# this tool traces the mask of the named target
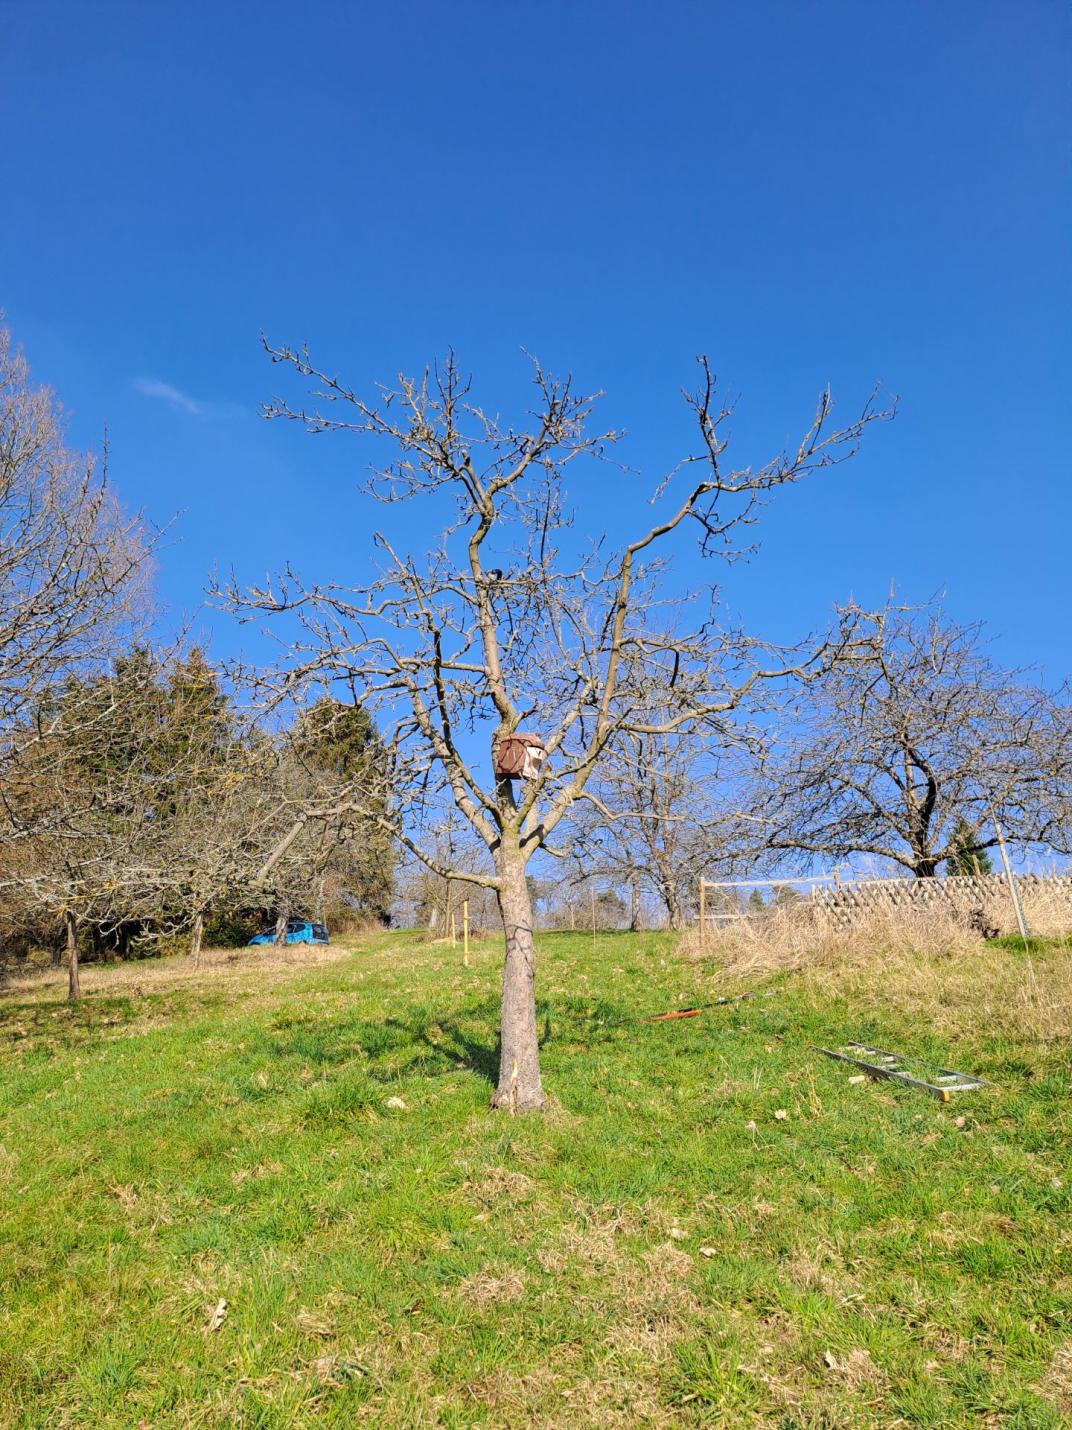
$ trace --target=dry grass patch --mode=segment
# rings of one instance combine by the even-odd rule
[[[468,1398],[491,1413],[490,1425],[505,1427],[523,1425],[537,1430],[601,1430],[605,1427],[663,1427],[681,1422],[661,1407],[652,1387],[621,1371],[612,1362],[601,1366],[596,1373],[584,1374],[577,1364],[577,1353],[566,1346],[556,1358],[556,1369],[544,1365],[522,1375],[502,1369],[492,1371],[466,1385]]]
[[[939,910],[881,908],[855,913],[849,923],[834,918],[821,906],[803,900],[767,907],[759,917],[738,919],[701,936],[697,930],[687,935],[682,948],[690,958],[717,960],[728,979],[830,966],[873,965],[878,958],[924,956],[935,958],[972,955],[985,949],[984,941],[956,918]]]
[[[354,942],[326,945],[292,945],[277,949],[272,945],[262,945],[252,949],[204,949],[198,966],[186,954],[126,963],[83,963],[79,969],[83,996],[99,993],[136,999],[172,989],[177,985],[255,983],[258,989],[266,985],[277,986],[293,979],[296,974],[322,967],[350,957],[354,950]],[[67,970],[40,966],[22,969],[9,975],[0,985],[0,996],[16,998],[27,1003],[67,994]]]
[[[511,1268],[496,1275],[483,1271],[467,1277],[460,1283],[459,1293],[469,1304],[482,1311],[497,1305],[514,1303],[523,1297],[526,1287],[525,1273]]]
[[[504,1201],[515,1203],[528,1199],[533,1194],[534,1184],[531,1178],[522,1173],[499,1167],[491,1167],[482,1170],[479,1174],[465,1183],[463,1187],[464,1193],[487,1207],[492,1207]]]
[[[858,916],[848,925],[832,921],[822,910],[802,901],[784,908],[771,908],[759,920],[742,919],[701,939],[697,933],[688,935],[682,947],[690,959],[717,966],[719,980],[737,985],[765,975],[795,973],[815,996],[853,999],[869,1006],[884,1005],[901,1014],[909,1014],[943,1035],[975,1034],[982,1025],[995,1035],[1052,1045],[1072,1035],[1072,957],[1047,959],[1044,977],[1039,975],[1033,955],[1019,948],[987,943],[942,910],[874,910]]]
[[[1059,1347],[1039,1385],[1039,1393],[1072,1422],[1072,1340]]]

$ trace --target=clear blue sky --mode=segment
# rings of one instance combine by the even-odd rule
[[[475,3],[60,3],[0,0],[0,301],[38,376],[59,389],[82,445],[110,430],[113,476],[126,501],[161,521],[183,511],[161,556],[160,591],[173,610],[193,610],[215,561],[253,578],[291,558],[310,576],[362,576],[370,515],[352,490],[361,452],[258,421],[255,406],[278,386],[257,338],[302,342],[358,385],[418,367],[453,345],[495,402],[523,393],[522,345],[608,394],[607,419],[630,429],[629,463],[658,475],[684,448],[677,392],[701,349],[741,399],[737,455],[760,460],[800,428],[827,381],[848,413],[877,379],[903,397],[898,422],[875,432],[856,466],[788,494],[764,521],[762,556],[731,581],[730,596],[758,630],[782,638],[823,622],[834,600],[880,601],[892,580],[909,600],[945,589],[954,614],[991,622],[1004,655],[1069,672],[1069,244],[1070,24],[1064,0],[780,3]],[[215,650],[234,650],[237,634],[215,615]]]

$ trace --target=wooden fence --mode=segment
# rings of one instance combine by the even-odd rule
[[[856,918],[875,912],[932,910],[936,913],[949,913],[985,933],[1012,932],[1017,926],[1015,907],[1006,875],[995,873],[927,879],[905,878],[846,880],[823,878],[812,880],[806,893],[797,897],[801,906],[826,913],[838,923],[850,925]],[[1072,874],[1016,874],[1016,886],[1033,932],[1072,931]],[[775,889],[792,889],[789,882],[719,883],[703,880],[700,886],[700,925],[704,929],[757,913],[741,901],[736,891],[768,883]]]
[[[948,911],[983,929],[1005,931],[1016,915],[1005,875],[992,874],[926,879],[871,880],[814,887],[811,899],[840,920],[848,923],[856,915],[878,910],[923,910]],[[1072,876],[1021,874],[1015,877],[1021,899],[1029,914],[1045,901],[1047,916],[1063,913],[1072,927]]]

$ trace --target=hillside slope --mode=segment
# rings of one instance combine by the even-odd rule
[[[1068,952],[989,949],[969,966],[935,960],[823,970],[755,982],[753,997],[686,1020],[646,1023],[644,1016],[736,991],[712,966],[684,959],[666,934],[543,935],[539,1008],[546,1084],[556,1103],[547,1117],[513,1119],[486,1111],[493,1077],[499,948],[481,943],[466,970],[459,952],[396,933],[356,941],[349,950],[214,954],[198,974],[178,960],[85,972],[83,1005],[69,1008],[54,977],[0,995],[0,1423],[11,1426],[466,1426],[479,1425],[1062,1426],[1072,1414],[1072,1238],[1067,1004]],[[888,1083],[860,1083],[810,1048],[855,1037],[951,1062],[994,1083],[948,1106]]]

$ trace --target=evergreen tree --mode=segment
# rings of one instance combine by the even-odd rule
[[[386,784],[386,756],[371,715],[360,704],[345,704],[326,696],[301,713],[291,737],[291,748],[301,767],[324,787],[364,786],[376,810],[386,813]],[[320,876],[329,903],[341,913],[350,910],[383,922],[389,922],[397,857],[390,835],[370,816],[354,816],[339,832]]]
[[[978,834],[964,818],[957,819],[950,843],[952,852],[946,862],[946,872],[948,876],[969,876],[977,874],[985,875],[993,872],[993,867],[987,851],[978,841]]]

